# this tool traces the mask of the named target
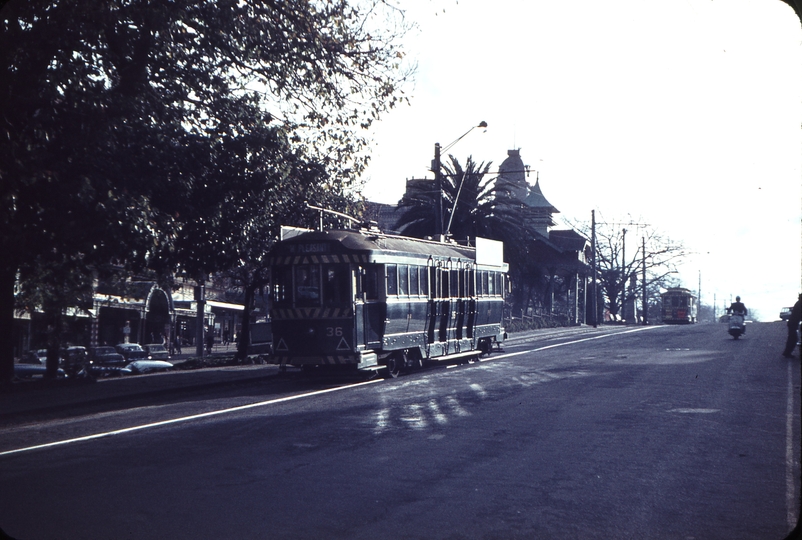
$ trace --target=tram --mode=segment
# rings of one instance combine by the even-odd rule
[[[273,353],[270,363],[310,370],[330,366],[360,370],[385,370],[393,378],[403,370],[421,366],[428,360],[457,359],[472,360],[500,345],[506,336],[502,317],[508,265],[503,263],[502,243],[479,238],[476,248],[381,233],[373,227],[360,230],[337,230],[305,232],[277,243],[268,255],[271,269]]]
[[[689,289],[676,287],[667,289],[667,291],[661,294],[662,302],[662,318],[664,323],[669,324],[684,324],[695,323],[697,319],[697,310],[696,299]]]

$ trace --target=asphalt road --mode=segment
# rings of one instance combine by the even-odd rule
[[[556,335],[548,340],[517,342],[479,363],[428,369],[392,380],[356,381],[308,381],[295,374],[148,402],[119,410],[102,410],[0,427],[0,527],[19,540],[64,538],[99,539],[251,539],[511,539],[783,539],[797,521],[800,486],[800,362],[781,357],[785,329],[781,323],[751,324],[744,339],[731,340],[722,325],[635,328]]]

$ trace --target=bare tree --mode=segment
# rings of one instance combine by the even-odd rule
[[[633,220],[622,221],[596,222],[596,255],[597,274],[600,292],[611,317],[618,319],[623,307],[629,303],[643,298],[644,286],[646,291],[647,305],[657,304],[660,289],[672,280],[672,275],[677,273],[676,266],[687,254],[684,245],[664,235],[654,227],[633,222]],[[590,226],[586,223],[571,223],[571,226],[589,237],[591,233]],[[635,317],[635,313],[626,313],[626,317]]]

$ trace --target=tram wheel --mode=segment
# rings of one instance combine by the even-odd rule
[[[401,364],[404,360],[393,354],[387,358],[386,365],[388,378],[396,378],[399,376],[401,369]]]

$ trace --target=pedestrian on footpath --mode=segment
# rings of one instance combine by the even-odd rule
[[[790,359],[792,356],[798,340],[797,331],[802,320],[802,295],[801,293],[793,307],[787,323],[787,339],[783,356]]]

